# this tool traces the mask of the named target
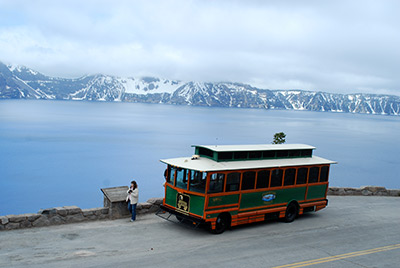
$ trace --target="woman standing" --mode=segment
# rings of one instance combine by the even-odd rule
[[[136,207],[138,202],[138,198],[139,192],[138,194],[138,189],[136,181],[131,181],[131,185],[128,191],[127,190],[128,195],[126,199],[126,200],[128,203],[128,209],[132,215],[131,219],[131,223],[132,222],[136,220]]]

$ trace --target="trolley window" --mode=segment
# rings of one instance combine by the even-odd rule
[[[296,183],[297,185],[306,184],[307,182],[308,168],[299,168],[297,174],[297,179]]]
[[[205,193],[206,182],[207,174],[206,172],[203,172],[191,170],[190,173],[190,179],[189,190],[201,193]]]
[[[254,189],[255,185],[255,181],[256,173],[253,171],[247,171],[249,172],[244,172],[243,175],[242,181],[241,190],[245,190]]]
[[[272,170],[271,175],[271,187],[278,187],[282,186],[282,182],[283,170],[281,169],[274,169],[276,170]]]
[[[312,167],[311,169],[310,167],[309,182],[310,183],[314,183],[318,182],[319,172],[319,167]]]
[[[284,185],[287,186],[294,185],[295,181],[296,169],[292,168],[288,168],[290,169],[286,169],[285,172],[284,181]]]
[[[223,192],[224,182],[225,178],[225,174],[221,173],[214,173],[213,175],[212,173],[210,180],[209,193],[216,193]]]
[[[239,190],[240,178],[240,173],[236,172],[232,173],[230,173],[227,175],[226,190],[228,192],[233,191],[237,191]]]
[[[270,176],[270,170],[261,170],[263,171],[259,171],[257,177],[257,184],[256,188],[258,189],[261,188],[268,188],[269,184]]]
[[[168,173],[169,176],[168,181],[172,184],[174,184],[175,180],[175,175],[177,170],[178,169],[174,167],[170,167],[170,169]]]
[[[321,168],[320,181],[320,182],[324,182],[328,181],[329,168],[328,166],[324,166]]]
[[[187,189],[187,170],[185,169],[179,168],[177,169],[176,182],[176,187],[178,187],[182,189]]]

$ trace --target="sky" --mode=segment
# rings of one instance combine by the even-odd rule
[[[219,82],[240,82],[267,89],[297,89],[323,91],[338,93],[368,93],[400,95],[400,1],[340,0],[313,1],[223,0],[181,1],[159,0],[129,1],[55,0],[41,1],[0,0],[0,61],[7,64],[15,64],[27,66],[46,75],[70,78],[99,73],[127,77],[151,76],[188,81]]]

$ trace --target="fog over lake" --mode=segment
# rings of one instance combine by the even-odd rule
[[[400,126],[400,117],[390,116],[252,109],[224,108],[211,108],[149,104],[96,102],[18,100],[1,100],[0,105],[0,215],[27,213],[33,213],[42,208],[71,205],[76,205],[82,208],[100,207],[104,204],[100,188],[128,185],[133,178],[138,182],[140,195],[139,201],[144,202],[149,198],[163,196],[163,173],[165,166],[158,159],[193,155],[192,144],[254,144],[271,143],[274,133],[283,131],[287,134],[286,143],[302,143],[316,146],[313,154],[339,162],[331,168],[330,185],[357,187],[367,185],[377,185],[389,188],[400,188],[399,176]]]

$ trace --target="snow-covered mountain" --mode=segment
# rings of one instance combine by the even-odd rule
[[[260,89],[245,84],[225,82],[215,83],[187,82],[149,77],[135,78],[130,77],[124,78],[99,74],[72,79],[49,77],[28,68],[19,66],[6,66],[0,62],[0,98],[13,98],[78,100],[140,102],[149,103],[160,103],[184,105],[230,107],[276,109],[323,111],[395,115],[400,115],[400,97],[388,95],[362,94],[338,94],[297,90],[276,90]]]

